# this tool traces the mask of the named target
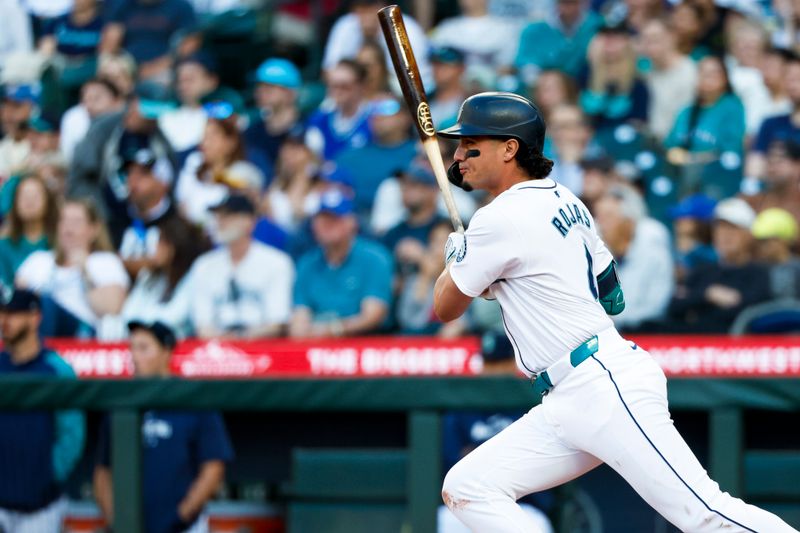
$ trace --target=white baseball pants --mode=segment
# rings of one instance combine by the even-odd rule
[[[44,508],[30,513],[23,513],[0,508],[0,532],[5,533],[60,533],[67,510],[67,502],[66,498],[62,497]]]
[[[668,409],[666,379],[661,369],[647,352],[619,336],[613,327],[598,334],[599,351],[574,369],[544,397],[543,402],[510,426],[463,458],[446,476],[442,492],[445,503],[463,523],[477,533],[529,533],[541,531],[516,502],[520,497],[566,483],[605,462],[620,474],[649,505],[682,531],[696,533],[715,531],[761,533],[797,532],[776,516],[722,492],[700,464],[673,425]]]

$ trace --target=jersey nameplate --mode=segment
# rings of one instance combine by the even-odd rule
[[[588,214],[585,210],[581,210],[578,205],[574,204],[564,204],[558,211],[557,215],[552,218],[551,223],[560,233],[565,238],[573,225],[580,224],[590,229],[590,220]]]

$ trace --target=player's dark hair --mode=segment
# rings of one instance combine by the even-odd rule
[[[546,157],[539,151],[529,147],[524,143],[520,141],[518,150],[515,155],[515,159],[520,168],[528,174],[533,179],[541,179],[545,178],[551,173],[554,162]]]

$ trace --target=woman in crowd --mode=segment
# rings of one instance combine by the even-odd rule
[[[664,144],[668,150],[667,157],[668,161],[679,168],[681,176],[681,188],[683,193],[702,192],[717,200],[735,195],[739,190],[742,172],[743,143],[745,132],[745,120],[744,109],[738,97],[734,95],[723,59],[717,56],[706,56],[699,64],[697,92],[694,103],[679,114],[673,127]]]
[[[535,87],[533,91],[532,98],[538,107],[546,122],[549,120],[552,110],[561,105],[572,105],[577,103],[578,95],[578,90],[573,79],[563,72],[556,70],[543,70],[537,78]]]
[[[156,251],[152,259],[152,267],[140,270],[121,313],[125,325],[134,320],[150,323],[158,320],[168,324],[182,335],[188,334],[190,297],[187,291],[186,275],[197,257],[210,249],[210,244],[201,230],[179,217],[171,217],[159,226],[160,236]]]
[[[704,33],[704,28],[703,21],[704,13],[702,9],[693,2],[684,1],[673,7],[670,18],[671,27],[675,35],[677,45],[679,50],[682,54],[690,56],[693,60],[697,61],[709,53],[709,49],[699,43]]]
[[[48,189],[44,180],[37,175],[31,174],[21,178],[16,185],[11,208],[0,241],[0,284],[7,286],[13,285],[15,272],[28,256],[36,251],[52,249],[58,217],[58,207],[54,196]]]
[[[376,100],[389,91],[388,82],[388,74],[387,65],[383,50],[377,42],[373,41],[366,41],[362,46],[356,57],[356,61],[360,63],[367,71],[367,75],[365,83],[365,99],[370,100]]]
[[[600,133],[611,130],[624,123],[636,122],[645,124],[648,116],[649,92],[646,85],[638,76],[636,64],[637,56],[633,48],[632,37],[626,25],[607,25],[601,29],[591,42],[588,53],[590,67],[588,83],[580,98],[581,106],[586,114],[591,118],[596,131]]]
[[[62,208],[57,227],[55,245],[53,251],[35,251],[23,262],[16,274],[16,285],[38,292],[42,298],[43,314],[41,333],[45,336],[66,336],[89,337],[96,335],[103,317],[116,315],[121,311],[129,284],[129,278],[120,259],[113,252],[106,227],[93,203],[85,199],[66,200]]]
[[[199,150],[189,155],[180,174],[176,188],[176,198],[183,214],[189,221],[208,227],[213,220],[208,209],[218,204],[233,190],[250,195],[256,200],[263,187],[264,177],[259,169],[246,160],[244,143],[236,122],[236,114],[225,119],[209,118]]]
[[[266,211],[275,222],[285,231],[290,234],[294,234],[307,218],[314,214],[319,202],[319,197],[316,177],[320,171],[320,163],[317,157],[309,147],[299,138],[289,138],[281,147],[276,167],[276,174],[263,203],[267,207]]]

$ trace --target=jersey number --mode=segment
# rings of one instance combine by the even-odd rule
[[[586,254],[587,264],[588,268],[587,269],[588,282],[591,293],[594,299],[598,301],[598,291],[595,277],[593,273],[593,261],[592,256],[586,244],[584,242],[585,256]]]

